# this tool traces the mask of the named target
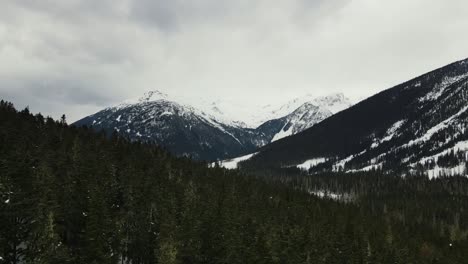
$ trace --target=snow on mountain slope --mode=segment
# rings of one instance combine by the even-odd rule
[[[279,132],[274,135],[272,142],[283,138],[289,136],[296,134],[305,130],[311,127],[317,123],[325,119],[333,114],[333,113],[326,108],[322,108],[311,103],[305,103],[293,112],[284,118],[284,125]]]
[[[294,104],[290,104],[280,109],[286,109],[299,102],[303,103],[296,110],[284,117],[285,124],[279,132],[273,137],[272,142],[288,136],[297,134],[307,129],[333,115],[350,107],[352,104],[349,99],[342,94],[335,94],[327,96],[315,98],[311,100],[310,96],[307,96],[301,100],[295,100]]]
[[[305,96],[296,98],[279,105],[269,105],[263,106],[261,110],[254,112],[250,118],[247,118],[251,124],[260,125],[270,120],[281,118],[289,115],[295,111],[302,106],[304,108],[306,104],[315,106],[320,108],[324,112],[330,112],[331,114],[335,114],[351,106],[352,102],[341,93],[337,93],[326,96],[318,97],[309,94]]]
[[[308,160],[303,163],[296,166],[298,168],[304,170],[309,170],[309,169],[314,167],[318,165],[326,162],[326,158],[313,158],[315,159]]]
[[[244,156],[232,159],[226,160],[219,162],[219,166],[228,169],[237,169],[240,162],[248,160],[257,154],[258,153],[252,153],[254,154],[249,154]],[[215,167],[215,163],[214,163],[210,165]]]
[[[295,109],[290,113],[283,117],[266,121],[256,129],[257,133],[265,136],[264,139],[268,142],[274,142],[283,138],[294,135],[312,127],[313,126],[331,116],[335,113],[343,110],[351,106],[350,100],[340,94],[333,95],[311,99],[310,96],[293,100],[271,112],[267,112],[264,116],[270,116],[281,115],[299,105],[299,107]],[[230,168],[230,161],[223,161],[219,166]],[[237,167],[237,163],[249,160],[253,156],[251,156],[236,162],[236,169]]]
[[[466,174],[466,164],[468,160],[467,150],[464,145],[468,139],[468,59],[443,67],[375,95],[319,123],[302,133],[282,140],[276,141],[260,149],[256,155],[241,166],[257,168],[281,166],[286,167],[296,166],[315,159],[325,158],[326,162],[311,165],[311,172],[327,170],[354,172],[359,171],[380,170],[391,172],[421,173],[434,177],[456,173]]]
[[[253,151],[260,146],[264,145],[266,141],[253,130],[223,123],[212,116],[198,109],[167,100],[165,96],[158,94],[156,100],[154,94],[133,103],[126,102],[115,107],[111,107],[76,122],[77,126],[86,125],[98,130],[103,130],[110,134],[115,131],[130,139],[156,143],[164,146],[173,153],[180,156],[188,156],[200,160],[214,160],[236,156]]]
[[[328,111],[334,114],[347,108],[352,105],[351,101],[341,93],[333,94],[326,96],[318,97],[308,94],[306,96],[294,98],[283,103],[271,104],[263,106],[259,105],[243,103],[227,99],[210,100],[205,98],[189,97],[191,96],[169,94],[156,90],[147,92],[142,98],[124,101],[123,105],[162,100],[176,102],[179,104],[191,107],[198,110],[202,113],[220,122],[234,126],[240,126],[250,128],[256,128],[270,120],[282,118],[292,113],[305,104],[315,105],[324,111]]]
[[[261,115],[258,106],[246,106],[227,100],[210,101],[206,99],[189,97],[184,95],[170,95],[156,90],[147,92],[140,98],[125,101],[116,106],[107,108],[100,112],[76,122],[75,125],[85,125],[111,133],[115,131],[133,140],[150,141],[165,146],[171,151],[178,155],[190,156],[196,159],[215,160],[233,157],[252,152],[257,148],[269,143],[275,137],[288,136],[280,131],[287,126],[291,127],[291,134],[297,133],[311,126],[332,114],[329,108],[341,108],[348,103],[343,95],[337,95],[313,99],[306,97],[297,100],[284,106],[279,106],[277,112]],[[275,120],[266,126],[255,127],[257,121],[266,116],[273,116],[280,119]],[[307,102],[291,113],[286,111],[307,100],[316,100],[317,105]],[[287,116],[274,116],[283,114]],[[249,125],[243,121],[248,120]]]
[[[326,96],[315,98],[311,103],[325,110],[329,111],[333,114],[335,114],[344,110],[352,106],[352,102],[347,98],[345,97],[343,93],[336,93],[338,94],[334,94]]]
[[[205,116],[212,120],[228,125],[233,126],[238,126],[247,127],[246,125],[234,116],[229,116],[225,113],[225,109],[221,110],[219,105],[219,101],[212,101],[202,98],[193,97],[184,95],[180,95],[168,94],[157,90],[153,90],[145,93],[142,97],[135,99],[127,100],[123,102],[120,106],[125,106],[148,102],[164,101],[173,102],[197,112],[197,114]],[[237,109],[242,110],[247,108],[238,104],[227,101],[222,105],[229,109]]]
[[[278,115],[282,115],[298,105],[300,105],[288,114],[280,118],[269,120],[257,128],[261,133],[272,135],[272,138],[268,137],[273,142],[278,140],[301,132],[309,128],[334,114],[351,106],[351,101],[341,94],[336,94],[328,96],[316,98],[312,99],[308,96],[298,99],[293,100],[277,109],[278,110],[265,114],[271,116]]]

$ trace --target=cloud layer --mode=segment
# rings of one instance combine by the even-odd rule
[[[236,1],[218,0],[187,1],[183,0],[65,0],[16,0],[3,2],[0,11],[0,97],[11,100],[20,107],[28,105],[34,110],[57,117],[65,112],[72,121],[128,98],[137,97],[146,90],[157,89],[168,92],[255,103],[268,103],[309,93],[320,95],[341,91],[352,98],[366,97],[417,75],[468,56],[468,35],[464,33],[468,27],[468,2],[464,0],[403,0],[385,1],[363,0],[240,0]]]

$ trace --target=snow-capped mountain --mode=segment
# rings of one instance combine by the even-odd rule
[[[133,140],[150,141],[164,146],[177,155],[184,155],[203,160],[215,160],[233,157],[248,153],[277,139],[295,134],[316,124],[336,112],[349,106],[350,102],[341,94],[332,95],[325,97],[314,98],[309,96],[292,100],[283,105],[264,107],[260,107],[265,113],[254,106],[243,106],[238,103],[220,100],[213,102],[203,99],[199,99],[182,96],[173,96],[157,91],[150,91],[140,98],[126,101],[114,107],[108,108],[76,122],[75,125],[85,125],[111,133],[115,131]],[[264,123],[260,122],[265,118],[272,118]],[[234,115],[234,109],[240,110]]]
[[[258,153],[242,163],[244,167],[284,167],[297,166],[301,168],[309,168],[313,171],[365,171],[372,170],[397,171],[413,173],[424,173],[432,177],[447,174],[466,174],[466,164],[468,157],[468,60],[463,60],[449,65],[382,92],[347,109],[294,136],[276,141],[256,151]]]
[[[109,133],[115,131],[131,139],[156,143],[164,146],[177,155],[189,156],[195,159],[211,160],[243,154],[265,144],[265,142],[254,130],[223,123],[212,116],[193,107],[166,100],[167,97],[160,93],[149,93],[135,103],[126,103],[106,109],[74,123],[79,126],[84,125],[90,126],[97,130],[103,130]]]
[[[253,127],[258,127],[269,121],[285,117],[292,114],[295,111],[302,107],[303,109],[311,106],[319,107],[321,111],[326,112],[331,114],[335,114],[351,106],[352,102],[341,93],[337,93],[335,94],[331,94],[326,96],[318,97],[308,94],[304,96],[295,98],[279,104],[268,104],[254,111],[250,111],[250,115],[244,118],[245,122]]]
[[[331,96],[321,97],[308,102],[306,102],[301,105],[291,113],[281,118],[268,121],[258,128],[260,130],[266,128],[274,134],[271,142],[275,141],[288,136],[294,135],[307,129],[338,112],[347,108],[351,105],[350,101],[341,94]],[[272,125],[276,126],[276,131],[270,129]],[[279,110],[285,109],[283,107]]]

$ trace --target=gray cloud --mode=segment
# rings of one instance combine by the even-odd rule
[[[282,100],[285,96],[294,97],[309,93],[320,95],[340,91],[354,98],[365,97],[440,66],[467,57],[468,36],[464,33],[468,27],[468,2],[461,0],[442,1],[432,0],[401,0],[387,1],[357,0],[240,0],[236,1],[214,0],[187,1],[183,0],[72,0],[68,1],[48,0],[19,0],[3,3],[0,12],[0,97],[13,101],[21,107],[28,105],[34,110],[57,117],[66,112],[72,121],[127,98],[137,97],[147,89],[158,89],[168,92],[204,96],[212,98],[222,97],[252,103],[267,103]]]

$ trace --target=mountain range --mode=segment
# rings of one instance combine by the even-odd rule
[[[225,159],[247,154],[267,144],[288,136],[296,134],[351,106],[351,102],[342,94],[334,94],[322,97],[316,97],[309,95],[293,99],[281,104],[256,107],[243,105],[227,100],[210,101],[205,99],[192,98],[184,96],[173,96],[157,91],[150,91],[140,98],[126,101],[116,106],[110,107],[77,121],[74,125],[91,127],[97,130],[103,130],[110,134],[115,131],[129,139],[155,143],[164,146],[173,153],[180,156],[188,156],[198,160],[205,160],[212,161]]]
[[[175,97],[156,91],[149,92],[141,98],[110,107],[79,121],[75,125],[85,125],[111,133],[116,131],[133,140],[150,141],[164,146],[177,155],[188,156],[199,160],[220,161],[220,165],[229,168],[262,169],[298,167],[311,173],[330,171],[340,172],[379,171],[417,174],[421,173],[433,177],[447,175],[466,174],[468,157],[468,58],[440,68],[381,92],[354,105],[342,93],[323,97],[305,96],[288,101],[282,104],[253,107],[248,107],[223,100],[212,102],[205,100],[195,100],[181,96]]]

